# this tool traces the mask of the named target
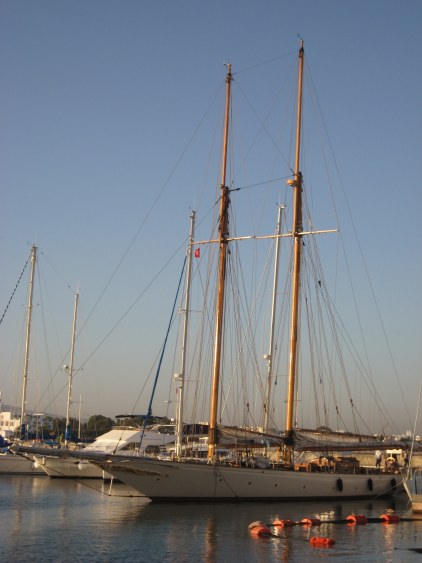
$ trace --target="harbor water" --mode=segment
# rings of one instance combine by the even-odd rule
[[[309,517],[332,520],[341,520],[353,513],[375,518],[387,512],[394,513],[406,518],[419,518],[411,513],[405,495],[400,494],[393,498],[358,501],[315,503],[304,502],[286,503],[154,504],[121,484],[110,485],[100,480],[83,481],[51,479],[43,476],[11,476],[1,475],[0,480],[0,532],[1,560],[11,562],[191,562],[222,563],[282,561],[295,562],[329,560],[338,560],[344,562],[405,562],[422,561],[422,514],[419,521],[404,521],[394,524],[369,523],[365,525],[326,524],[316,527],[296,526],[277,530],[274,538],[252,538],[247,526],[256,519],[268,524],[276,517],[297,521]],[[329,547],[315,546],[308,541],[314,536],[331,537],[336,543]]]

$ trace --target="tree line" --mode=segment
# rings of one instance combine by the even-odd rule
[[[71,441],[78,442],[78,441],[87,442],[93,441],[99,436],[108,432],[114,427],[127,427],[142,428],[144,421],[144,417],[134,417],[122,418],[117,421],[114,419],[99,414],[91,416],[86,422],[79,423],[78,419],[74,418],[70,418]],[[49,416],[44,416],[42,420],[28,438],[32,439],[62,441],[64,440],[66,425],[66,419],[64,418]],[[170,420],[160,418],[159,423],[170,424]],[[152,417],[147,424],[153,424],[159,421]]]

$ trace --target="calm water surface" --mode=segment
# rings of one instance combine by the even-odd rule
[[[128,496],[131,491],[122,485],[113,485],[111,497],[108,485],[95,481],[54,480],[47,477],[19,476],[0,476],[0,558],[6,562],[169,562],[253,562],[282,561],[295,562],[329,560],[352,562],[422,562],[422,553],[413,550],[422,548],[422,522],[402,522],[396,525],[370,524],[354,527],[343,525],[325,524],[321,527],[308,529],[298,526],[280,531],[278,537],[258,540],[251,538],[248,532],[248,524],[257,519],[268,523],[275,517],[297,520],[313,516],[335,519],[345,518],[352,513],[375,517],[392,508],[402,516],[411,517],[405,496],[387,500],[314,503],[291,503],[205,504],[201,506],[193,504],[153,504],[138,496]],[[335,545],[329,548],[313,547],[308,540],[313,535],[329,536],[335,540]]]

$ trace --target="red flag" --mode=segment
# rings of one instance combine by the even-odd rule
[[[194,257],[196,258],[200,258],[200,249],[199,247],[195,249],[194,253]]]

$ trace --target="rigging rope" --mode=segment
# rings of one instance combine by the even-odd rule
[[[148,419],[152,417],[152,404],[154,397],[162,362],[171,326],[173,322],[174,313],[176,306],[180,289],[182,283],[186,262],[186,255],[185,258],[182,269],[172,310],[166,334],[162,348],[160,359],[158,364],[155,378],[146,416],[144,422],[140,439],[140,447],[141,447]]]
[[[98,298],[85,321],[79,331],[79,335],[84,330],[91,317],[94,313],[121,266],[144,227],[156,206],[170,183],[178,168],[193,142],[198,133],[216,98],[218,92],[216,92],[211,102],[202,116],[189,139],[184,147],[159,191],[143,218],[136,232],[133,236],[107,282],[101,292]]]
[[[281,59],[295,55],[297,56],[297,51],[292,51],[290,52],[279,56],[260,63],[258,63],[249,67],[246,67],[232,74],[235,76],[241,73],[246,72],[251,70],[265,65]]]
[[[2,315],[0,320],[0,324],[1,324],[4,318],[12,300],[14,296],[18,286],[21,280],[30,259],[30,255],[27,260],[23,269],[19,277],[11,296]]]
[[[339,185],[342,191],[348,215],[350,219],[355,239],[365,272],[380,325],[384,338],[385,343],[395,377],[410,425],[412,424],[408,405],[404,393],[402,384],[386,330],[380,307],[378,302],[361,242],[348,198],[333,148],[332,143],[318,96],[317,96],[311,71],[308,64],[307,59],[305,59],[306,67],[306,75],[309,81],[310,91],[313,91],[313,101],[320,117],[322,129],[326,137],[330,151],[339,180]],[[344,239],[341,230],[339,235],[344,257],[353,299],[360,329],[363,348],[366,356],[368,367],[366,370],[372,386],[375,390],[375,383],[370,365],[369,356],[364,335],[354,286],[353,286],[350,266],[347,256]],[[333,197],[332,199],[335,215],[338,221],[338,214],[336,205]],[[327,172],[329,180],[328,184],[330,191],[333,196],[333,186]],[[324,152],[323,156],[326,167],[327,163]]]
[[[286,176],[284,177],[280,177],[260,182],[245,186],[243,186],[236,188],[230,188],[230,192],[239,191],[246,189],[248,189],[261,186],[266,184],[273,183],[283,180],[287,180],[291,176]]]

